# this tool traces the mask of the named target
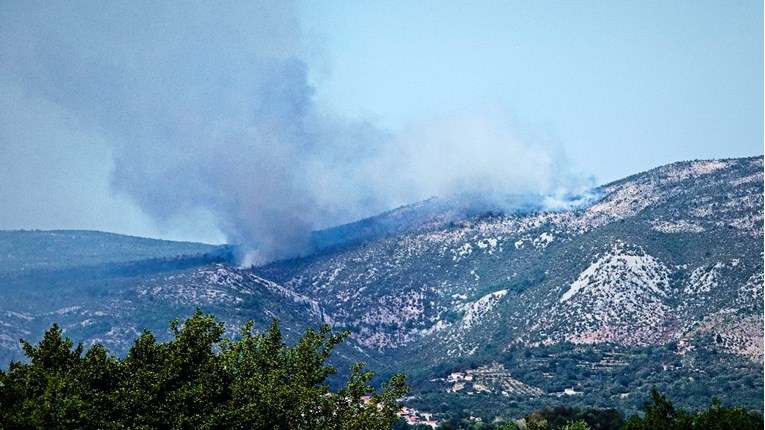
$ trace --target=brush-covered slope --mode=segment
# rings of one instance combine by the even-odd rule
[[[762,157],[736,160],[682,162],[663,167],[601,187],[604,198],[582,210],[563,212],[536,212],[501,216],[491,215],[377,240],[339,251],[271,265],[255,270],[288,288],[316,299],[328,312],[337,326],[351,328],[367,347],[383,350],[428,345],[439,352],[433,359],[469,354],[489,344],[504,348],[517,343],[529,345],[567,341],[578,343],[610,342],[627,346],[659,344],[701,331],[715,332],[731,351],[761,360],[762,328],[762,222],[763,202]]]
[[[421,224],[402,233],[328,251],[305,258],[275,263],[254,269],[256,273],[317,301],[338,328],[348,328],[366,349],[380,351],[391,366],[416,374],[425,391],[443,393],[445,387],[432,384],[432,377],[445,376],[444,371],[504,363],[515,378],[521,372],[526,382],[544,391],[538,407],[569,386],[580,386],[589,393],[581,402],[634,409],[641,407],[637,398],[655,383],[683,398],[689,407],[701,407],[711,395],[739,403],[750,398],[761,398],[763,347],[763,158],[682,162],[668,165],[603,186],[598,191],[602,199],[576,211],[536,211],[501,214],[489,212],[458,220]],[[437,395],[420,405],[455,402]],[[532,366],[520,356],[539,354]],[[561,353],[578,358],[562,362]],[[626,380],[620,376],[624,371],[636,376]],[[458,407],[470,404],[465,396]]]
[[[711,394],[740,404],[762,397],[763,323],[763,158],[753,158],[673,163],[596,189],[597,202],[575,201],[576,210],[546,211],[544,201],[518,196],[510,211],[478,211],[470,196],[431,200],[314,234],[315,254],[245,270],[232,263],[231,248],[148,240],[88,232],[0,232],[0,289],[0,359],[19,358],[18,337],[36,340],[52,322],[58,322],[75,341],[102,342],[117,354],[123,354],[140,331],[147,327],[162,337],[169,319],[190,315],[195,307],[217,314],[233,330],[252,318],[261,329],[277,317],[288,335],[327,322],[337,329],[351,329],[353,336],[340,350],[341,361],[367,361],[375,369],[413,373],[421,406],[457,402],[455,408],[486,408],[494,412],[508,407],[504,395],[520,410],[548,406],[564,388],[576,387],[582,406],[637,408],[654,383],[693,407],[705,407]],[[485,378],[457,389],[442,380],[451,370],[492,369],[496,384]],[[463,392],[490,396],[478,402]]]
[[[6,367],[10,359],[22,359],[19,338],[36,341],[53,322],[58,323],[73,340],[87,344],[101,343],[117,354],[124,354],[142,330],[150,329],[162,339],[168,335],[168,322],[172,319],[189,317],[196,307],[215,314],[228,325],[231,334],[249,320],[255,320],[259,328],[265,328],[275,318],[282,320],[288,337],[292,329],[299,330],[320,325],[325,317],[316,302],[230,264],[232,248],[199,244],[153,240],[98,232],[68,231],[15,231],[0,233],[0,289],[2,296],[0,303],[0,359]]]

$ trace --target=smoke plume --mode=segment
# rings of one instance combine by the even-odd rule
[[[3,84],[20,87],[61,107],[83,127],[96,128],[109,140],[114,158],[112,185],[119,194],[128,196],[160,223],[208,212],[231,243],[241,244],[251,250],[250,261],[257,263],[304,252],[311,231],[368,216],[393,207],[429,197],[470,191],[483,194],[565,194],[590,185],[569,174],[563,154],[549,145],[520,142],[501,122],[477,116],[445,118],[413,126],[396,136],[369,123],[344,120],[316,103],[304,52],[306,48],[292,5],[288,1],[220,4],[209,2],[174,4],[162,2],[6,3],[2,6],[3,24],[0,35],[0,66],[4,73]]]

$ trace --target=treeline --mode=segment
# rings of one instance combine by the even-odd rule
[[[365,371],[363,362],[352,366],[349,378],[342,388],[332,391],[326,380],[337,371],[327,362],[333,350],[349,333],[333,333],[326,325],[315,331],[309,328],[293,347],[286,344],[276,320],[265,334],[254,332],[252,323],[245,324],[237,341],[223,338],[224,324],[198,311],[184,322],[172,321],[173,340],[160,344],[154,335],[147,331],[140,335],[124,358],[117,358],[98,343],[86,351],[82,344],[74,345],[55,324],[36,345],[21,341],[29,363],[11,362],[7,372],[0,371],[0,429],[374,429],[410,428],[397,417],[397,399],[409,391],[405,376],[399,374],[384,383],[379,391],[370,385],[374,372]],[[498,430],[684,430],[763,429],[763,414],[738,407],[725,407],[715,398],[708,409],[690,412],[676,407],[654,387],[642,413],[626,419],[616,410],[581,409],[566,407],[547,408],[527,415],[523,420],[500,422],[478,421],[465,412],[442,420],[441,429]]]
[[[651,402],[644,404],[644,416],[634,416],[627,421],[621,430],[651,430],[655,429],[676,430],[758,430],[764,428],[763,418],[762,414],[756,411],[749,411],[740,407],[723,407],[718,399],[713,399],[711,407],[705,411],[691,412],[675,408],[669,400],[654,388],[651,392]]]
[[[738,407],[723,407],[717,399],[713,399],[711,407],[705,410],[692,412],[677,408],[654,387],[651,391],[651,401],[644,404],[643,414],[633,416],[627,420],[616,409],[582,409],[566,407],[547,408],[532,413],[519,420],[504,422],[489,422],[472,419],[465,413],[453,416],[442,423],[440,430],[760,430],[764,428],[763,416],[760,412]],[[424,425],[411,430],[427,430]],[[396,430],[404,428],[399,426]]]
[[[254,333],[252,322],[245,325],[238,340],[223,338],[224,324],[198,311],[183,323],[176,320],[170,324],[175,338],[165,343],[158,343],[156,337],[147,331],[139,336],[125,358],[116,358],[98,343],[85,351],[82,344],[74,345],[55,324],[37,345],[21,341],[29,363],[12,362],[7,372],[0,371],[0,428],[9,429],[349,429],[390,429],[398,419],[396,400],[410,389],[403,375],[395,375],[378,390],[370,385],[374,372],[365,371],[363,362],[353,365],[347,383],[339,390],[331,391],[326,379],[337,370],[326,363],[332,351],[349,333],[331,333],[327,325],[316,331],[309,329],[294,347],[286,345],[276,320],[266,333]]]
[[[763,378],[762,363],[751,363],[748,358],[719,351],[716,339],[711,336],[696,336],[693,342],[695,349],[680,353],[676,342],[658,346],[627,348],[607,344],[581,345],[563,343],[533,347],[516,347],[501,351],[478,350],[472,356],[444,362],[431,368],[415,369],[409,375],[422,400],[411,405],[422,409],[437,408],[436,412],[459,411],[466,408],[472,413],[483,417],[506,416],[519,416],[528,412],[561,405],[580,409],[593,408],[599,409],[616,408],[629,416],[642,410],[644,401],[650,397],[650,388],[654,386],[678,406],[687,410],[702,410],[710,407],[710,399],[717,396],[724,405],[737,405],[749,409],[762,410]],[[442,376],[454,372],[477,368],[491,362],[502,363],[514,378],[549,393],[561,392],[568,387],[574,387],[582,394],[560,398],[546,396],[536,398],[510,393],[510,397],[480,394],[472,396],[444,394],[444,381],[430,381],[434,375]]]

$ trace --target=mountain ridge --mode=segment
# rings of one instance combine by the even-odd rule
[[[450,248],[447,256],[443,251],[437,256],[428,256],[438,263],[425,265],[443,267],[446,271],[450,259],[456,266],[463,260],[470,260],[474,252],[483,254],[502,253],[509,249],[516,253],[529,252],[534,256],[554,241],[566,241],[619,220],[629,218],[660,200],[680,192],[677,182],[693,179],[687,170],[701,174],[711,173],[722,168],[721,161],[694,161],[665,166],[635,177],[630,181],[618,181],[602,187],[608,197],[580,211],[556,213],[551,212],[513,217],[495,217],[467,221],[464,227],[438,232],[429,232],[378,241],[378,249],[368,250],[373,244],[367,244],[363,251],[349,251],[349,258],[343,259],[328,257],[323,266],[334,267],[329,277],[329,271],[316,267],[307,271],[315,275],[311,286],[300,275],[278,278],[280,274],[289,273],[291,268],[284,269],[279,262],[265,268],[267,274],[276,276],[277,280],[291,288],[316,294],[322,290],[330,296],[337,287],[337,277],[341,275],[346,265],[356,263],[362,260],[369,261],[369,271],[383,270],[373,262],[386,263],[373,254],[392,253],[394,270],[388,270],[387,276],[402,276],[400,268],[406,265],[406,256],[396,254],[406,252],[415,254],[434,243],[440,246],[451,240],[460,244]],[[671,229],[675,233],[686,233],[700,228],[696,219],[692,223],[683,219],[677,220],[669,224],[658,216],[649,223],[654,231]],[[471,286],[462,273],[459,285],[450,294],[458,297],[471,293]],[[370,332],[370,344],[383,345],[373,340],[382,337],[363,324],[357,324],[362,334]],[[392,309],[378,306],[374,313],[380,315],[390,314]],[[660,192],[654,192],[654,188],[668,184],[674,187]],[[476,266],[468,276],[481,278]],[[502,233],[515,235],[512,242],[501,236]],[[477,240],[470,242],[462,239],[468,235],[473,235]],[[645,175],[657,175],[654,181],[645,181]],[[754,236],[761,235],[761,228],[749,232]],[[417,282],[410,276],[398,282]],[[741,218],[733,221],[740,223],[753,223]],[[427,291],[432,295],[438,295],[431,286]],[[746,163],[756,159],[744,159],[739,163]],[[417,277],[421,279],[428,274],[418,273]],[[382,317],[381,323],[392,322]],[[354,269],[349,272],[354,275],[359,271]],[[369,279],[376,277],[373,273],[369,273]],[[393,306],[402,308],[393,300]],[[336,306],[342,315],[342,306]],[[444,293],[443,284],[438,292]],[[477,285],[486,285],[479,282],[471,282]],[[353,288],[354,295],[359,290]]]
[[[195,306],[214,313],[233,331],[251,318],[263,329],[275,318],[281,320],[288,338],[323,323],[354,333],[340,351],[340,362],[366,361],[386,373],[401,370],[412,372],[419,387],[414,391],[423,402],[468,402],[468,398],[452,390],[449,398],[430,380],[449,369],[505,368],[509,375],[503,378],[536,394],[513,402],[547,402],[567,383],[592,392],[581,399],[606,406],[640,407],[620,394],[646,391],[648,382],[667,385],[669,390],[691,390],[687,401],[700,401],[699,386],[728,383],[712,379],[711,373],[746,379],[740,398],[761,394],[763,343],[763,157],[685,161],[663,166],[597,187],[597,199],[576,210],[548,211],[544,210],[488,211],[438,206],[447,200],[431,200],[317,234],[328,234],[313,254],[250,268],[239,267],[232,262],[235,249],[208,245],[134,241],[103,235],[105,246],[71,237],[71,253],[57,257],[55,246],[37,264],[22,252],[17,265],[0,273],[6,299],[0,307],[0,359],[21,359],[17,339],[37,336],[56,320],[75,341],[101,342],[118,354],[124,354],[135,334],[146,328],[166,336],[167,320],[191,314]],[[545,377],[561,365],[562,356],[569,365],[588,369],[588,380],[566,367],[558,381]],[[0,261],[11,261],[15,246],[3,238],[20,232],[0,232]],[[642,375],[639,381],[619,379],[625,370]],[[654,365],[680,376],[668,381]],[[530,353],[536,368],[520,359]],[[89,249],[78,261],[78,245]],[[73,235],[60,232],[36,232],[40,235]]]

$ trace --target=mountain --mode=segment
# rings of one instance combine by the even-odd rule
[[[600,194],[596,192],[589,192],[579,195],[570,195],[559,197],[548,197],[540,195],[515,195],[491,196],[480,193],[462,193],[446,197],[434,197],[424,201],[397,208],[379,215],[348,224],[314,232],[311,238],[311,247],[315,253],[327,252],[333,248],[353,246],[372,241],[399,236],[426,229],[444,228],[460,221],[489,213],[513,214],[547,210],[552,207],[561,208],[570,208],[581,207],[596,200]]]
[[[17,338],[37,339],[54,320],[75,340],[102,343],[118,354],[123,354],[144,327],[166,336],[168,319],[188,316],[196,306],[215,314],[233,330],[250,318],[261,328],[277,317],[289,334],[325,323],[354,333],[340,352],[342,362],[363,360],[385,373],[401,370],[412,374],[415,391],[409,402],[423,409],[474,410],[493,415],[557,404],[614,407],[629,411],[640,407],[652,385],[657,385],[685,406],[706,407],[710,396],[762,410],[763,340],[763,158],[679,162],[629,177],[552,207],[539,197],[515,196],[495,208],[470,195],[425,201],[358,222],[314,233],[314,254],[244,270],[233,263],[233,248],[150,240],[90,232],[0,232],[0,285],[5,299],[0,304],[0,359],[20,358]],[[475,375],[471,382],[447,380],[452,371]]]
[[[168,323],[171,319],[188,317],[197,306],[221,316],[228,326],[230,336],[248,320],[257,321],[257,327],[266,328],[274,317],[283,320],[288,327],[317,326],[322,322],[322,316],[316,302],[248,272],[242,272],[232,265],[234,248],[230,247],[156,240],[89,231],[1,231],[0,239],[0,285],[4,294],[0,306],[0,357],[6,365],[10,359],[22,359],[19,338],[36,341],[52,323],[57,322],[71,338],[86,344],[101,343],[117,354],[125,354],[135,338],[145,329],[151,330],[163,340],[169,336]]]
[[[756,304],[761,303],[762,266],[762,158],[736,160],[687,162],[670,165],[602,187],[603,199],[579,211],[486,215],[367,242],[341,251],[276,263],[255,270],[260,274],[300,293],[317,298],[339,326],[351,328],[366,346],[380,350],[395,349],[432,340],[446,346],[443,356],[461,355],[489,342],[535,344],[565,340],[577,343],[611,342],[628,346],[662,343],[691,333],[702,320],[709,322],[727,312],[741,315],[741,322],[726,321],[724,330],[737,340],[745,321],[761,319]],[[730,349],[761,360],[761,337],[752,344],[730,343]],[[505,338],[497,339],[498,330],[483,327],[496,317],[511,328],[501,331]],[[476,342],[472,331],[492,336]]]
[[[254,269],[256,273],[299,293],[317,299],[339,328],[349,328],[366,348],[376,350],[401,367],[421,376],[420,383],[459,370],[500,362],[520,366],[511,356],[522,351],[564,348],[568,351],[597,351],[593,360],[572,362],[573,368],[606,368],[610,374],[595,373],[602,386],[573,377],[539,379],[545,392],[563,392],[566,384],[609,392],[608,398],[596,399],[604,405],[620,404],[633,391],[648,392],[648,382],[616,381],[618,372],[644,362],[636,372],[655,372],[655,368],[680,368],[673,377],[695,378],[694,387],[710,385],[713,372],[733,367],[757,381],[726,394],[722,386],[716,394],[723,399],[747,392],[761,399],[763,344],[763,163],[761,157],[743,159],[682,162],[654,169],[604,186],[597,190],[602,199],[579,210],[479,214],[457,221],[425,223],[397,234],[296,260],[282,261]],[[692,402],[702,402],[703,396],[684,384],[668,387]],[[604,365],[604,354],[620,354],[619,366]],[[538,366],[556,370],[555,350]],[[646,351],[657,356],[656,361],[644,358]],[[658,347],[672,354],[659,354],[651,349]],[[555,372],[540,371],[529,378]],[[660,383],[666,374],[652,379]],[[640,407],[637,399],[629,407]]]

